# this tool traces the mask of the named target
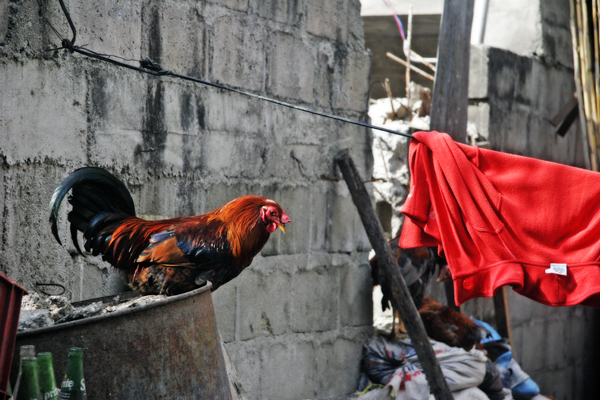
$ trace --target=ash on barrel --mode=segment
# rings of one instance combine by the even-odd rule
[[[91,300],[71,303],[68,297],[56,295],[48,296],[43,296],[36,292],[30,292],[30,294],[23,297],[21,307],[18,330],[20,332],[43,327],[105,314],[127,309],[138,307],[161,300],[168,296],[162,295],[156,295],[140,296],[134,292],[127,292],[117,295],[104,297]]]

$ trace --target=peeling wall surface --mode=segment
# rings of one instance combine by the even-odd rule
[[[0,127],[1,193],[0,271],[33,291],[38,283],[60,283],[74,301],[117,293],[125,289],[118,274],[98,257],[80,257],[70,243],[64,205],[59,228],[64,247],[57,244],[50,234],[48,204],[54,188],[73,170],[86,165],[106,168],[123,180],[132,193],[140,215],[179,216],[204,213],[244,194],[260,194],[280,202],[292,219],[286,234],[275,233],[249,269],[213,294],[219,329],[249,399],[337,398],[356,390],[362,343],[372,331],[371,281],[367,258],[370,247],[345,184],[333,163],[336,152],[348,147],[362,175],[368,177],[372,168],[371,137],[367,129],[325,119],[237,94],[170,77],[151,76],[59,49],[62,37],[73,37],[57,1],[0,0]],[[66,3],[77,31],[76,44],[99,53],[118,56],[133,65],[146,56],[160,63],[165,69],[350,118],[363,120],[366,115],[369,67],[358,0],[309,0],[261,1],[257,0],[147,1],[122,0],[89,2],[71,1]]]

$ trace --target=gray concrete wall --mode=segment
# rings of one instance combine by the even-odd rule
[[[207,212],[240,195],[259,194],[278,200],[293,220],[286,234],[276,232],[248,270],[213,294],[219,327],[248,399],[334,398],[351,392],[356,388],[361,345],[372,329],[369,269],[366,263],[369,245],[346,188],[332,160],[338,150],[349,147],[362,176],[369,176],[372,163],[370,133],[365,129],[332,121],[227,92],[168,77],[157,78],[66,52],[49,50],[61,44],[44,17],[64,36],[72,36],[56,1],[45,1],[41,16],[37,1],[0,0],[0,135],[1,213],[0,270],[32,291],[37,283],[61,283],[74,301],[114,293],[124,288],[117,274],[99,258],[78,256],[69,242],[64,210],[60,227],[65,247],[55,244],[48,227],[48,203],[55,186],[74,169],[88,165],[105,167],[124,180],[135,200],[138,213],[165,216],[189,215]],[[135,60],[148,56],[167,69],[355,119],[365,117],[370,59],[364,47],[359,0],[317,0],[266,2],[255,0],[66,2],[78,30],[77,43],[95,51]]]
[[[531,48],[525,56],[518,47],[513,51],[491,47],[472,47],[469,90],[470,104],[469,111],[470,121],[477,124],[480,134],[488,139],[493,149],[585,168],[584,145],[578,119],[563,137],[558,136],[550,121],[573,95],[575,88],[569,26],[569,4],[565,1],[543,1],[538,14],[533,20],[541,21],[535,29],[539,33],[539,41],[530,41],[518,18],[521,13],[512,14],[517,20],[493,14],[495,1],[491,1],[488,18],[491,22],[504,19],[516,28],[508,31],[499,28],[492,31],[488,21],[485,42],[489,44],[489,35],[496,31],[517,36],[523,32],[523,46],[538,45],[535,56]],[[600,310],[582,306],[556,308],[537,303],[508,290],[508,301],[515,357],[522,367],[539,385],[543,393],[561,400],[597,398],[599,386],[596,376],[600,368],[597,335],[600,319]],[[493,322],[493,304],[491,299],[477,299],[467,303],[463,308],[466,313]],[[523,15],[527,17],[529,7],[519,2],[516,8],[525,7]],[[508,7],[510,2],[504,2],[504,8]],[[537,7],[535,0],[531,5]]]

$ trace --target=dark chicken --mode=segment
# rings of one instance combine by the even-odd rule
[[[113,175],[103,169],[87,167],[76,170],[57,187],[50,202],[50,221],[52,232],[59,243],[57,220],[61,202],[70,190],[69,202],[73,209],[68,213],[72,242],[82,255],[76,232],[83,232],[85,250],[95,255],[102,254],[104,260],[123,272],[128,284],[140,294],[178,294],[195,289],[210,281],[214,290],[239,275],[243,269],[250,265],[255,255],[263,248],[270,236],[278,227],[285,233],[285,224],[292,221],[277,202],[258,196],[245,196],[235,199],[215,210],[202,215],[153,221],[136,218],[133,200],[125,185]]]
[[[392,253],[400,268],[401,273],[407,285],[414,303],[419,312],[428,336],[433,339],[455,347],[460,347],[469,350],[483,339],[487,333],[486,329],[478,325],[465,315],[449,307],[444,306],[432,299],[424,296],[427,285],[432,276],[436,273],[436,268],[439,269],[439,280],[449,279],[446,262],[442,257],[438,256],[435,248],[429,248],[425,247],[408,249],[398,247],[399,236],[389,242],[392,249]],[[380,284],[382,293],[382,311],[391,306],[396,317],[397,306],[393,302],[391,289],[383,277],[378,264],[377,258],[373,257],[370,261],[372,278],[374,285]],[[396,329],[402,332],[403,328],[401,323],[391,334],[396,334]]]
[[[438,256],[434,248],[429,248],[425,247],[409,249],[403,249],[398,246],[399,236],[389,241],[393,255],[399,266],[403,277],[407,285],[416,307],[419,308],[424,295],[427,284],[430,278],[435,274],[436,266],[442,267],[446,265],[445,260]],[[373,257],[370,261],[372,280],[374,285],[380,285],[383,296],[382,299],[382,310],[386,310],[393,301],[391,290],[383,277],[382,272],[379,267],[377,257]]]
[[[449,307],[443,305],[428,297],[424,297],[419,313],[429,337],[438,341],[454,347],[459,347],[468,350],[472,349],[474,345],[479,343],[488,333],[485,328],[477,324],[465,315]]]

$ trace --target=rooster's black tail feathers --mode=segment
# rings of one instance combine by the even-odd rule
[[[70,175],[55,189],[50,202],[50,223],[52,232],[57,242],[61,244],[58,233],[57,223],[60,206],[67,193],[71,190],[72,194],[68,197],[73,209],[68,214],[72,240],[77,250],[81,253],[77,237],[77,231],[83,232],[86,243],[86,248],[89,252],[91,247],[95,252],[103,245],[94,242],[100,239],[96,234],[108,225],[113,224],[129,216],[135,216],[135,208],[133,200],[126,186],[117,178],[106,170],[93,167],[84,167],[75,171]]]

